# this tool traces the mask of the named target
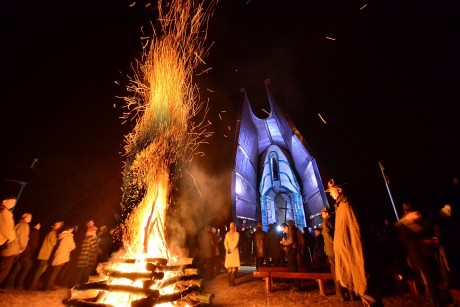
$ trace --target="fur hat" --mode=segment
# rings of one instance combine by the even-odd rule
[[[334,179],[330,179],[328,182],[328,189],[324,191],[326,192],[330,192],[331,189],[336,188],[340,188],[344,185],[342,184],[340,185],[336,184]]]

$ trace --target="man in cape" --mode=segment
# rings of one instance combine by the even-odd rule
[[[381,299],[369,294],[368,283],[368,273],[366,272],[362,238],[361,233],[361,228],[353,208],[350,202],[349,196],[345,194],[342,186],[336,184],[333,178],[328,183],[328,189],[326,190],[336,202],[335,206],[336,208],[335,232],[334,239],[334,248],[336,271],[336,280],[344,287],[353,291],[361,297],[364,306],[383,306]]]

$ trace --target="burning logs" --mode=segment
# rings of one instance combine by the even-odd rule
[[[71,306],[95,306],[99,307],[120,306],[144,307],[171,302],[175,305],[194,306],[211,303],[214,295],[210,293],[202,291],[202,279],[197,273],[197,269],[188,264],[183,264],[167,266],[167,260],[160,258],[149,258],[144,266],[147,271],[139,271],[141,261],[130,259],[123,259],[114,261],[110,264],[111,268],[106,267],[99,270],[101,276],[104,280],[82,284],[71,289],[71,296],[64,303]]]

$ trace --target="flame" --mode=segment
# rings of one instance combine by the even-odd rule
[[[167,215],[169,194],[174,180],[182,174],[176,170],[191,161],[193,152],[210,134],[206,129],[208,123],[203,121],[196,123],[192,120],[206,105],[199,101],[198,88],[193,82],[193,76],[198,66],[205,63],[203,59],[208,51],[203,45],[207,34],[202,29],[210,17],[214,2],[206,9],[200,1],[190,0],[180,0],[170,3],[168,13],[162,11],[162,1],[158,0],[158,9],[162,35],[155,35],[150,39],[149,47],[137,63],[135,72],[127,88],[133,95],[124,98],[127,111],[124,115],[124,119],[135,118],[136,124],[132,132],[125,137],[125,154],[127,158],[125,165],[125,173],[129,189],[124,189],[128,197],[135,198],[143,194],[142,200],[130,214],[125,223],[127,230],[124,237],[127,247],[127,257],[154,257],[171,258],[166,242],[165,228]]]
[[[195,149],[212,133],[207,131],[208,123],[203,119],[197,122],[193,121],[201,111],[207,114],[207,105],[199,101],[198,88],[193,79],[199,64],[205,64],[204,59],[208,51],[204,46],[207,23],[217,2],[213,0],[205,9],[201,0],[177,0],[165,5],[158,0],[158,21],[162,30],[152,36],[145,46],[141,59],[136,61],[134,67],[134,75],[130,77],[127,89],[132,95],[123,98],[125,102],[125,112],[122,117],[127,122],[135,120],[135,125],[131,133],[125,136],[124,203],[139,201],[134,207],[126,206],[129,212],[125,221],[123,239],[124,249],[115,257],[125,259],[137,259],[135,263],[109,262],[108,266],[115,270],[135,272],[146,272],[145,258],[165,258],[173,262],[179,255],[171,255],[167,243],[166,227],[169,207],[169,196],[174,180],[182,175],[179,169],[185,170],[186,163],[190,162]],[[126,306],[140,297],[134,294],[116,293],[105,292],[99,301],[116,306]],[[110,283],[143,287],[142,282],[121,278],[114,278]],[[175,286],[161,287],[161,281],[155,281],[153,287],[160,286],[160,293],[173,293]],[[165,272],[164,280],[168,278],[169,272]],[[168,7],[168,12],[164,12],[162,7]]]

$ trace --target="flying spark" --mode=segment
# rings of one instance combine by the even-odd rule
[[[365,8],[366,6],[367,8],[367,4],[365,4],[359,9],[361,10]]]
[[[324,124],[328,124],[327,123],[321,115],[320,113],[317,113],[320,118],[323,122]]]
[[[335,41],[336,39],[335,38],[326,36],[325,38],[329,40]]]

